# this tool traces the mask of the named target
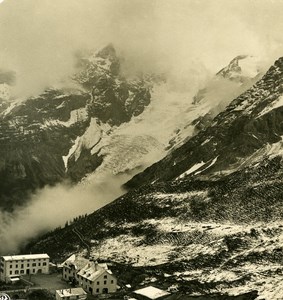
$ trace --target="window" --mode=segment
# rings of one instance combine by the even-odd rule
[[[15,265],[15,268],[18,268],[18,265]]]
[[[43,262],[43,266],[46,266],[46,262]]]
[[[12,265],[10,265],[10,268],[12,268]]]
[[[12,271],[10,271],[10,276],[12,273]]]
[[[32,263],[33,268],[35,265],[36,267],[36,263]]]
[[[101,282],[97,281],[97,285],[101,284],[99,283]]]
[[[21,264],[21,268],[24,268],[24,264]]]
[[[20,273],[23,274],[24,274],[24,270],[20,270]]]
[[[35,269],[33,269],[33,273],[35,273]]]
[[[104,275],[104,279],[107,279],[107,275]]]
[[[96,289],[96,293],[99,293],[99,289]]]
[[[15,274],[19,274],[19,270],[15,270]]]
[[[104,285],[108,284],[107,283],[107,281],[104,281]]]
[[[38,266],[41,266],[41,263],[38,263]]]
[[[115,283],[114,282],[114,280],[111,280],[111,284]]]
[[[27,264],[27,268],[28,267],[31,265]]]

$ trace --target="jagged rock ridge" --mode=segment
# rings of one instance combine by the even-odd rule
[[[112,126],[117,126],[129,121],[132,117],[140,114],[150,102],[151,94],[150,80],[145,80],[142,76],[129,80],[120,74],[119,61],[113,46],[109,45],[102,50],[92,55],[79,60],[78,72],[73,76],[75,81],[72,88],[60,89],[50,88],[38,96],[14,100],[3,108],[0,118],[1,127],[0,136],[1,146],[0,173],[1,184],[0,205],[6,209],[11,209],[15,204],[19,204],[25,200],[31,192],[48,184],[52,185],[67,178],[77,181],[100,165],[102,159],[90,153],[94,145],[95,135],[107,134]],[[76,152],[77,157],[68,162],[68,158],[72,156],[70,150],[74,145],[75,141],[81,137],[84,141],[89,138],[91,142],[82,143],[80,151]],[[74,166],[69,162],[75,162]],[[87,134],[90,130],[92,135]]]
[[[143,173],[138,175],[127,184],[129,187],[157,181],[171,180],[179,177],[191,176],[196,175],[196,177],[209,176],[217,176],[223,173],[230,173],[240,168],[244,161],[257,151],[281,140],[282,130],[280,124],[282,107],[280,104],[282,93],[282,59],[279,59],[255,85],[238,97],[221,113],[214,119],[211,126],[201,132],[161,161],[149,168]]]

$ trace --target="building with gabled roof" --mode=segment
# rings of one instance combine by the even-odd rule
[[[71,281],[75,283],[80,285],[83,289],[93,295],[96,295],[106,293],[111,293],[116,292],[117,288],[117,279],[108,268],[107,263],[99,263],[91,261],[79,256],[73,255],[66,260],[62,263],[63,271],[63,279],[67,281]]]
[[[74,254],[72,255],[62,263],[63,273],[63,279],[67,281],[74,281],[72,280],[76,279],[76,275],[89,261],[85,258]]]
[[[113,273],[108,268],[106,264],[99,264],[96,262],[90,262],[77,273],[77,279],[80,285],[87,291],[93,295],[112,293],[117,291],[117,280]]]

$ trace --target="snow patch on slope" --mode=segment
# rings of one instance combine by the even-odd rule
[[[181,174],[181,175],[176,178],[176,180],[181,179],[190,174],[194,172],[200,168],[204,165],[206,164],[206,163],[202,161],[203,162],[198,163],[194,165],[189,169],[185,172]]]
[[[277,100],[271,103],[272,104],[268,106],[263,109],[262,112],[257,116],[260,117],[266,114],[275,109],[283,106],[283,96],[280,96]]]
[[[102,130],[98,124],[96,118],[91,118],[91,121],[89,126],[85,132],[80,138],[78,144],[78,145],[74,153],[75,157],[75,159],[76,161],[79,157],[83,148],[87,149],[91,149],[101,140],[102,134]]]
[[[144,236],[136,237],[128,235],[120,235],[120,236],[103,241],[99,246],[93,248],[91,255],[96,258],[102,258],[100,259],[110,258],[116,261],[123,262],[134,262],[134,266],[154,265],[159,264],[166,263],[168,260],[168,254],[174,249],[174,245],[145,245],[141,244],[143,237]]]
[[[281,141],[277,142],[278,143],[268,144],[266,147],[266,155],[272,158],[276,156],[283,156],[283,136],[281,136]]]
[[[196,175],[201,173],[209,168],[216,163],[216,162],[218,158],[217,156],[216,158],[214,158],[210,164],[208,166],[201,170],[196,172],[195,175],[196,173]]]
[[[13,109],[19,105],[20,105],[27,99],[23,98],[19,98],[15,100],[14,100],[4,112],[3,110],[3,115],[5,116],[11,113]]]
[[[77,148],[79,143],[80,137],[77,137],[73,145],[69,150],[69,151],[67,155],[62,157],[64,162],[65,170],[67,171],[68,160],[73,154]]]
[[[63,121],[51,119],[45,120],[44,124],[41,126],[44,128],[52,126],[63,125],[61,126],[69,127],[73,125],[78,122],[82,122],[87,120],[88,116],[88,115],[87,111],[85,107],[79,109],[71,111],[69,120],[65,122]]]

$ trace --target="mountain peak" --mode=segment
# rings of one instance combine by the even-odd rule
[[[222,76],[220,77],[226,78],[233,81],[243,82],[246,78],[254,78],[258,76],[260,74],[258,58],[254,56],[248,55],[240,55],[231,60],[231,61],[227,66],[220,70],[217,74],[217,76]]]
[[[116,59],[117,57],[115,48],[113,44],[111,43],[109,43],[109,44],[97,52],[96,55],[98,57],[100,57],[104,59],[111,58],[113,59],[114,58]]]

